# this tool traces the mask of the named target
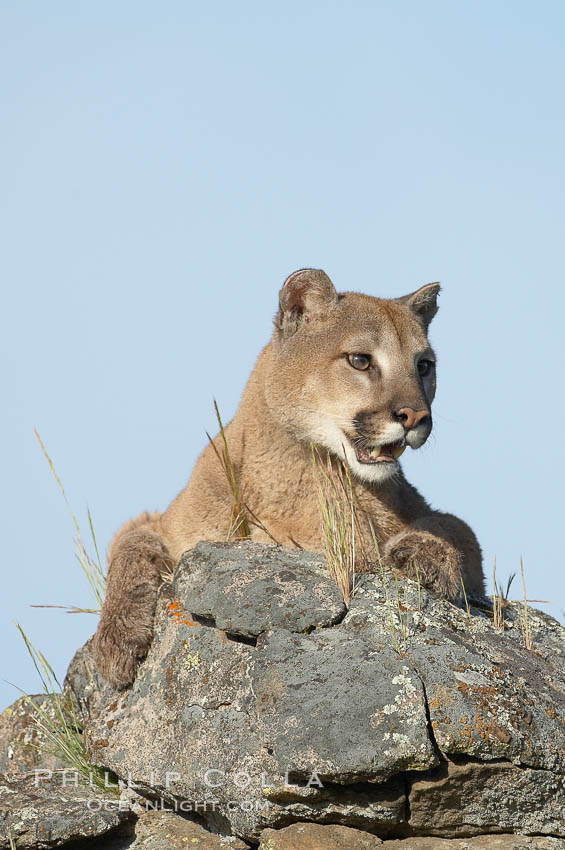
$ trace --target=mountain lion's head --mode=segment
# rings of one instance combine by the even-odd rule
[[[431,406],[435,393],[435,356],[427,338],[427,328],[437,309],[438,283],[431,283],[405,297],[389,300],[351,292],[337,293],[329,277],[322,270],[302,269],[288,277],[280,292],[266,391],[267,404],[280,423],[299,440],[322,446],[347,462],[352,471],[363,480],[379,483],[391,477],[398,469],[397,459],[407,446],[418,448],[427,440],[432,428]]]

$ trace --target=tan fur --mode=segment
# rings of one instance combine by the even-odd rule
[[[226,432],[231,454],[245,489],[245,501],[273,537],[283,545],[321,551],[322,545],[311,445],[346,460],[353,473],[355,494],[360,511],[363,542],[368,549],[372,544],[369,523],[373,524],[385,562],[409,574],[446,599],[458,600],[462,578],[468,591],[483,592],[481,550],[471,529],[457,517],[432,510],[421,495],[405,479],[398,463],[362,464],[356,457],[353,447],[389,444],[403,435],[414,449],[424,443],[431,429],[431,405],[435,392],[435,369],[421,379],[416,366],[420,359],[435,360],[425,332],[437,309],[438,284],[431,284],[404,298],[388,301],[356,293],[337,294],[329,278],[319,270],[302,270],[292,275],[282,288],[273,337],[261,353],[245,389],[238,409]],[[110,546],[107,597],[95,641],[96,661],[102,673],[115,684],[126,685],[132,681],[137,664],[149,648],[158,587],[163,575],[185,551],[201,540],[225,540],[231,521],[232,495],[213,447],[207,446],[198,460],[188,484],[163,515],[147,513],[123,526]],[[353,353],[369,354],[373,365],[367,372],[353,369],[346,356]],[[424,421],[408,429],[399,410],[427,411]],[[265,532],[253,527],[253,540],[272,542]]]

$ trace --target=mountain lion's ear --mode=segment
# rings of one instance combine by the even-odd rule
[[[316,269],[301,269],[290,275],[286,280],[279,294],[279,311],[275,319],[275,326],[286,336],[292,335],[298,328],[301,322],[326,314],[337,301],[337,293],[331,281],[324,271]]]
[[[399,302],[407,305],[421,322],[426,330],[434,317],[438,310],[437,297],[440,290],[440,282],[435,282],[425,285],[416,291],[406,296],[396,299]]]

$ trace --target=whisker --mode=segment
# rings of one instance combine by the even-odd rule
[[[345,428],[352,429],[355,427],[355,420],[348,419],[329,412],[321,414],[330,418],[339,425]],[[314,413],[320,416],[321,412],[319,409],[303,406],[295,408],[298,412]]]

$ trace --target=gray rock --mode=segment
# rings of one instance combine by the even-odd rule
[[[84,646],[78,649],[71,661],[64,680],[63,691],[73,702],[75,713],[78,723],[82,724],[98,714],[99,709],[107,705],[120,696],[120,691],[105,680],[97,671],[92,650],[92,638],[90,638]]]
[[[0,715],[0,773],[10,777],[31,771],[35,768],[56,769],[64,766],[62,761],[54,752],[44,733],[37,723],[38,709],[52,719],[56,718],[52,701],[45,693],[18,699]]]
[[[118,798],[86,787],[63,784],[63,774],[54,774],[52,779],[42,778],[36,782],[34,776],[14,778],[11,782],[0,776],[0,849],[9,848],[12,841],[19,850],[27,848],[47,848],[59,846],[73,840],[103,836],[115,830],[131,818],[131,811],[120,811]]]
[[[343,783],[384,780],[405,770],[424,770],[438,763],[437,754],[428,735],[423,690],[417,675],[407,664],[402,664],[393,650],[387,647],[379,648],[336,629],[305,636],[278,630],[268,633],[258,646],[248,673],[254,699],[253,718],[262,746],[273,751],[279,773],[287,771],[306,778],[314,769],[324,781]]]
[[[560,639],[565,643],[565,629],[545,615],[530,611],[533,650],[524,649],[522,634],[516,623],[502,633],[495,630],[489,617],[475,607],[470,614],[424,591],[418,593],[413,582],[400,581],[400,600],[396,600],[396,587],[364,576],[350,611],[342,627],[360,634],[373,633],[386,643],[387,631],[381,601],[388,594],[392,609],[395,632],[393,640],[424,684],[434,739],[442,755],[463,755],[486,760],[501,759],[565,774],[565,666],[563,654],[552,651]],[[550,651],[542,642],[550,636]],[[548,620],[554,625],[551,631],[547,627]]]
[[[92,761],[134,781],[141,792],[170,802],[204,818],[214,829],[256,842],[264,828],[281,829],[296,821],[339,824],[377,834],[382,838],[438,835],[456,838],[503,831],[535,836],[565,836],[563,781],[565,774],[565,630],[545,615],[529,612],[534,650],[525,649],[520,605],[509,606],[505,633],[496,632],[488,613],[475,606],[468,613],[432,595],[405,578],[362,575],[346,617],[321,556],[255,544],[201,544],[182,558],[172,587],[165,590],[159,607],[154,644],[131,690],[98,702],[85,727]]]
[[[182,557],[173,582],[173,596],[182,599],[184,609],[198,616],[213,619],[216,628],[238,635],[255,636],[269,629],[279,627],[294,632],[305,632],[316,628],[330,626],[344,618],[346,611],[342,595],[317,554],[302,551],[251,543],[229,544],[202,542]],[[210,581],[210,570],[215,579]]]

